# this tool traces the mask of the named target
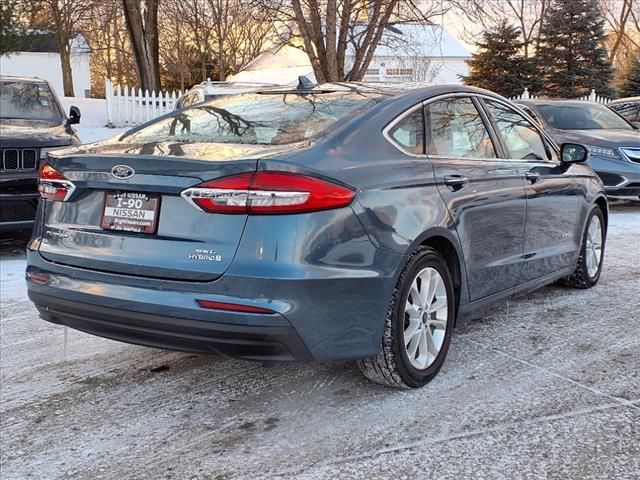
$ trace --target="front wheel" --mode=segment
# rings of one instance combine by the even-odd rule
[[[360,361],[359,366],[366,377],[375,382],[390,386],[404,388],[416,388],[425,385],[437,374],[444,362],[449,346],[455,315],[455,297],[451,275],[446,262],[439,253],[429,247],[422,247],[411,255],[399,279],[388,309],[382,343],[382,352],[375,357]]]
[[[601,273],[604,255],[605,239],[604,217],[601,209],[596,206],[590,213],[583,236],[581,248],[576,269],[573,274],[565,279],[565,283],[569,286],[581,289],[585,289],[593,287],[598,281]]]

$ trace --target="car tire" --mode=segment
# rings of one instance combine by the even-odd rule
[[[581,289],[587,289],[593,287],[599,280],[602,269],[605,247],[605,225],[603,213],[599,206],[595,206],[589,214],[584,230],[579,257],[576,268],[573,274],[564,279],[564,284],[571,287]]]
[[[421,247],[410,256],[399,278],[388,308],[382,341],[381,351],[377,356],[359,361],[359,366],[364,375],[371,381],[396,388],[417,388],[423,386],[435,377],[442,366],[449,348],[455,316],[455,294],[451,274],[444,258],[436,251],[428,247]]]

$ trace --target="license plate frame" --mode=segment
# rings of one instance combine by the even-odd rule
[[[160,196],[156,194],[152,194],[141,192],[124,192],[105,192],[105,196],[101,221],[101,228],[110,231],[117,231],[150,234],[154,234],[156,231],[158,217],[160,209]]]

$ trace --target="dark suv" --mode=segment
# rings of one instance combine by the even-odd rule
[[[0,76],[0,231],[28,229],[32,226],[39,196],[37,189],[37,173],[40,160],[45,159],[49,150],[80,144],[79,140],[71,125],[79,123],[80,113],[77,107],[71,107],[69,119],[64,113],[59,101],[50,85],[44,80],[35,78]]]

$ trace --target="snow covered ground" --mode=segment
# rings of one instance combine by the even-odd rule
[[[83,143],[90,143],[107,139],[116,136],[118,136],[127,130],[126,128],[111,128],[105,127],[84,125],[80,124],[73,127],[77,130],[78,135]]]
[[[90,143],[106,139],[120,134],[126,130],[125,128],[107,128],[107,118],[106,101],[103,99],[83,98],[77,97],[64,97],[60,99],[66,113],[68,112],[71,106],[77,106],[81,112],[81,122],[73,127],[77,130],[80,139],[84,143]]]
[[[278,479],[465,479],[469,478],[638,479],[640,462],[640,204],[623,203],[613,208],[603,275],[597,287],[582,291],[550,286],[502,305],[456,330],[446,364],[434,382],[417,391],[396,391],[368,383],[350,363],[284,365],[266,368],[258,364],[137,347],[94,337],[43,322],[26,298],[23,284],[24,242],[1,243],[0,401],[2,479]]]

